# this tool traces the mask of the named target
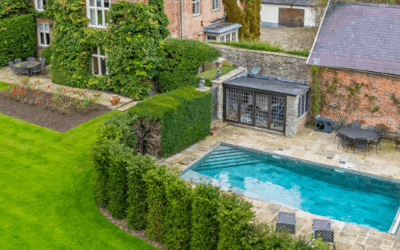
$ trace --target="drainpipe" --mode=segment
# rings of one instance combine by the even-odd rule
[[[183,30],[183,0],[180,0],[180,7],[181,23],[181,38],[182,40],[184,35]]]

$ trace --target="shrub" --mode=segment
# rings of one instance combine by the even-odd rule
[[[34,56],[36,47],[36,24],[33,15],[27,14],[28,15],[14,16],[8,18],[0,19],[0,66],[8,65],[8,61],[12,61],[17,58],[25,59],[30,56]]]
[[[0,3],[0,20],[7,18],[14,15],[22,15],[30,13],[33,13],[34,10],[32,1],[30,0],[1,0]]]
[[[134,151],[119,142],[112,141],[108,144],[109,146],[108,152],[109,154],[110,160],[108,168],[108,179],[106,183],[107,194],[108,198],[107,209],[115,218],[121,219],[125,217],[128,206],[127,200],[128,196],[127,168],[133,164],[134,160]]]
[[[135,149],[136,143],[136,136],[134,128],[134,125],[137,120],[136,116],[132,116],[125,112],[121,113],[114,113],[114,116],[109,120],[104,123],[106,125],[111,124],[115,124],[121,131],[121,142],[125,144],[127,146],[133,149]]]
[[[221,196],[221,203],[218,213],[217,219],[219,223],[220,229],[219,236],[219,240],[217,250],[227,249],[238,250],[242,249],[242,245],[241,238],[244,230],[249,222],[254,219],[254,213],[249,209],[252,208],[252,204],[240,198],[238,198],[236,194],[222,193]]]
[[[205,43],[196,40],[180,39],[168,39],[165,43],[165,49],[160,51],[160,55],[162,59],[159,66],[159,71],[158,80],[161,92],[167,92],[185,86],[196,86],[195,77],[198,73],[198,67],[208,61],[214,61],[220,55],[217,49]]]
[[[43,51],[42,52],[42,56],[40,57],[45,58],[46,64],[51,64],[51,57],[53,52],[53,48],[52,45],[48,45],[50,46],[45,47]]]
[[[214,80],[215,80],[215,76],[217,72],[217,68],[213,68],[215,69],[212,69],[205,71],[202,73],[196,76],[195,82],[198,84],[201,78],[201,76],[203,76],[205,80],[205,86],[210,87],[212,86],[211,81]],[[226,74],[235,69],[237,68],[233,66],[228,65],[230,66],[223,66],[219,68],[221,72],[221,76]]]
[[[191,227],[192,202],[193,194],[192,188],[186,181],[180,178],[175,178],[170,182],[168,184],[166,190],[167,205],[164,225],[165,231],[164,238],[164,242],[167,249],[190,249]]]
[[[194,196],[192,206],[192,228],[191,249],[194,250],[213,249],[217,249],[219,229],[219,224],[217,220],[218,208],[220,191],[219,187],[215,187],[210,184],[200,183],[195,187],[194,191]]]
[[[146,183],[144,179],[144,175],[150,170],[156,170],[156,161],[149,155],[141,156],[143,155],[137,155],[133,161],[132,165],[127,167],[128,177],[127,175],[128,187],[128,203],[127,216],[128,226],[136,230],[142,230],[146,229],[147,222],[148,206],[146,202],[147,196],[146,187]]]
[[[164,228],[164,223],[166,212],[167,203],[166,192],[166,187],[167,183],[173,179],[178,177],[172,174],[164,165],[162,165],[153,170],[149,170],[145,175],[144,180],[146,183],[147,198],[146,201],[148,207],[147,226],[145,231],[149,239],[153,240],[162,241],[163,239],[165,229]]]
[[[98,133],[99,135],[97,140],[94,146],[92,155],[94,160],[94,166],[95,172],[93,185],[94,189],[94,196],[96,204],[103,208],[107,207],[108,201],[108,195],[106,185],[108,181],[109,172],[108,168],[112,160],[110,153],[110,142],[115,141],[119,141],[121,137],[121,130],[117,126],[112,124],[107,126],[101,126]]]
[[[192,88],[186,88],[178,89],[174,91],[153,97],[136,105],[129,110],[129,114],[135,115],[140,119],[160,121],[161,130],[161,138],[162,150],[161,155],[166,157],[180,151],[186,147],[202,139],[210,134],[211,115],[212,107],[212,93],[196,91]]]

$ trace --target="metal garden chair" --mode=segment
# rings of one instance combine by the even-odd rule
[[[46,67],[46,63],[45,58],[41,58],[41,62],[40,60],[41,64],[41,71],[42,71],[46,72],[44,73],[47,74]]]
[[[368,141],[366,139],[356,138],[355,140],[354,151],[354,155],[355,153],[355,149],[358,148],[362,148],[363,151],[366,156],[366,151],[368,147]]]
[[[28,56],[27,61],[35,61],[35,57],[29,57]]]
[[[333,248],[336,249],[334,242],[334,231],[331,227],[331,223],[329,220],[325,220],[313,219],[313,231],[312,231],[314,239],[321,238],[322,238],[322,241],[325,242],[330,242],[333,244]]]
[[[349,125],[353,128],[361,128],[361,123],[356,121],[354,122],[353,122]]]
[[[296,230],[296,223],[295,214],[293,213],[279,212],[278,214],[278,218],[276,222],[276,227],[275,229],[277,232],[278,228],[286,230],[291,234],[294,234],[295,236]]]
[[[383,134],[379,134],[378,140],[376,141],[370,141],[369,143],[369,147],[372,148],[373,148],[374,145],[376,148],[376,153],[378,153],[377,149],[378,145],[381,151],[381,148],[380,143],[383,137]]]
[[[16,74],[15,69],[16,69],[13,61],[9,61],[8,63],[10,67],[11,71],[11,75],[14,76]]]
[[[16,59],[14,60],[15,64],[22,62],[21,59],[17,58],[19,59]]]
[[[25,73],[28,77],[29,75],[29,69],[27,68],[20,68],[20,73],[21,75],[25,75]]]
[[[42,68],[41,64],[37,64],[39,65],[34,66],[31,72],[34,74],[42,72],[41,71],[41,66]]]

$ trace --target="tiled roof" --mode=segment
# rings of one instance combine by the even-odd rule
[[[261,0],[261,3],[264,4],[273,4],[286,5],[303,6],[315,6],[315,0]]]
[[[339,68],[344,68],[364,71],[368,71],[394,75],[400,75],[400,6],[395,5],[373,4],[360,3],[339,1],[330,3],[327,10],[321,27],[313,48],[308,59],[307,63],[313,65],[318,65]]]

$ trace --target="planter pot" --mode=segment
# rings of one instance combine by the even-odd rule
[[[120,100],[120,98],[118,96],[114,95],[112,96],[111,97],[109,101],[111,102],[112,106],[117,106]]]

